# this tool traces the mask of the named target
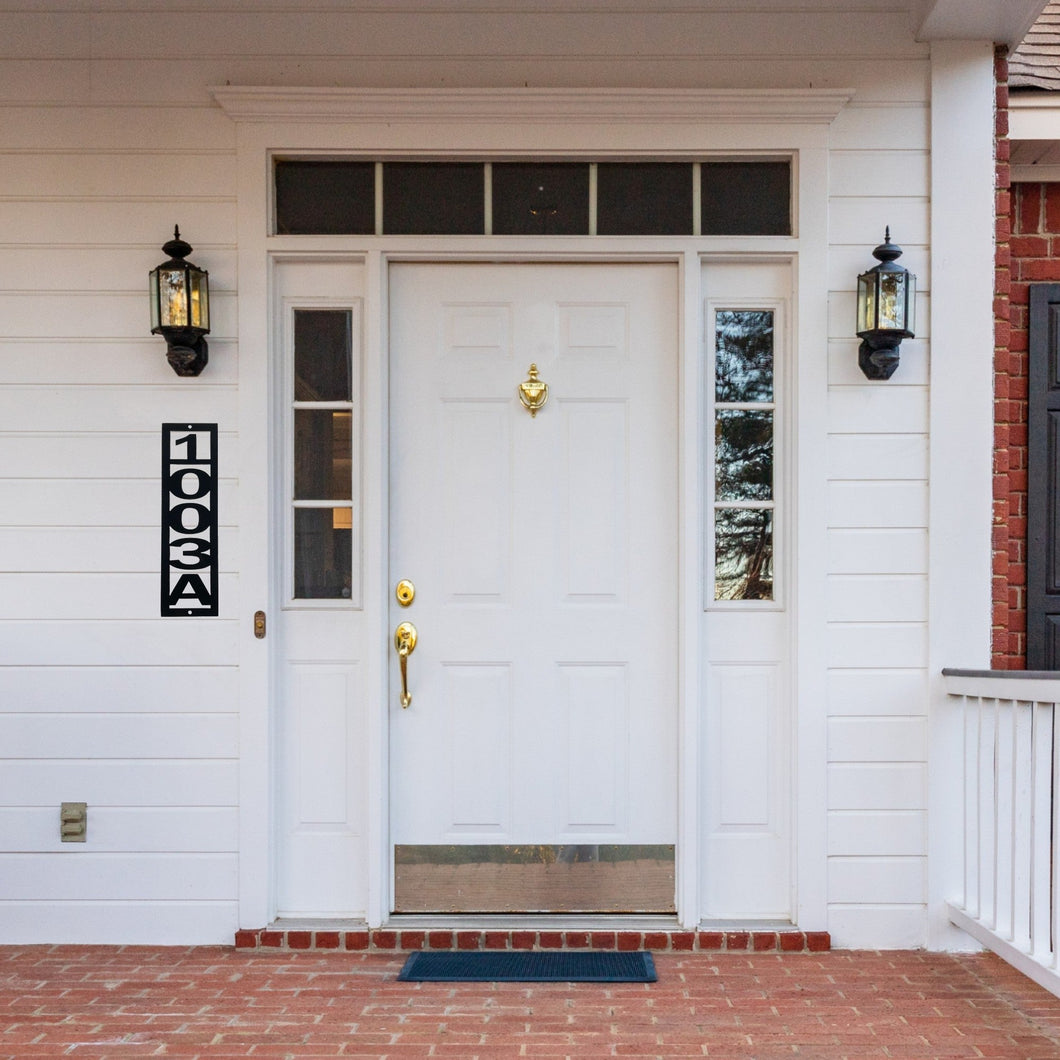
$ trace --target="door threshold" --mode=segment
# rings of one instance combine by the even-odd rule
[[[507,950],[591,949],[627,951],[645,949],[655,952],[818,952],[831,949],[828,932],[805,932],[790,925],[782,927],[749,926],[737,929],[701,928],[694,930],[680,928],[675,918],[618,915],[605,917],[513,917],[500,920],[481,917],[393,917],[379,929],[350,921],[282,920],[262,929],[243,929],[236,932],[235,943],[237,949],[295,951],[389,952],[419,950]]]
[[[681,930],[677,916],[662,914],[619,914],[599,913],[577,914],[517,913],[452,914],[394,913],[384,923],[384,928],[394,929],[509,930],[582,930],[595,931],[618,930],[670,931]]]

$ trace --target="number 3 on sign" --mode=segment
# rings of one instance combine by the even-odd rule
[[[163,617],[216,616],[218,612],[217,513],[217,424],[168,423],[162,425],[161,613]]]

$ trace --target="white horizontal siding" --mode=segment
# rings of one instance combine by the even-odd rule
[[[113,478],[156,479],[160,472],[160,444],[158,434],[159,424],[143,431],[102,431],[0,432],[0,469],[32,468],[34,477],[42,479]],[[218,468],[222,481],[234,478],[237,463],[236,436],[231,432],[219,432]]]
[[[921,575],[832,575],[828,578],[827,593],[827,616],[830,621],[837,622],[865,621],[870,622],[925,622],[927,618],[927,580]]]
[[[237,848],[238,818],[236,809],[225,807],[169,807],[149,806],[125,807],[96,805],[90,811],[86,848],[95,853],[121,853],[133,850],[149,853],[229,853]],[[8,838],[10,849],[25,853],[77,853],[78,847],[61,841],[59,834],[59,813],[55,806],[6,807],[0,811],[0,833]]]
[[[0,620],[90,620],[98,617],[102,610],[111,621],[156,617],[160,606],[158,560],[153,574],[119,572],[81,573],[36,573],[0,574]],[[220,575],[218,579],[219,595],[219,618],[234,619],[237,614],[238,581],[236,575]]]
[[[62,801],[87,802],[91,816],[93,805],[133,807],[138,806],[160,806],[181,807],[198,806],[233,807],[237,805],[238,769],[235,760],[174,760],[152,759],[137,760],[72,758],[67,760],[6,760],[0,773],[0,799],[5,806],[53,806],[57,812]]]
[[[123,712],[157,712],[165,714],[188,710],[200,713],[209,711],[234,712],[238,705],[237,670],[230,666],[190,666],[185,663],[170,666],[113,664],[57,665],[53,662],[45,665],[0,665],[0,712],[84,712],[89,714]]]
[[[922,857],[926,841],[926,822],[924,814],[917,811],[867,811],[848,810],[829,812],[829,855],[843,857]]]
[[[42,757],[70,759],[235,759],[238,753],[238,716],[234,713],[193,713],[194,703],[186,704],[186,713],[177,714],[116,712],[110,713],[64,712],[62,703],[56,703],[56,713],[0,713],[0,745],[5,759],[37,760]]]
[[[0,877],[5,879],[6,900],[65,900],[73,896],[80,900],[142,900],[157,901],[180,900],[225,900],[235,893],[237,857],[230,853],[97,853],[88,848],[78,850],[79,845],[67,844],[64,852],[45,854],[0,854]]]
[[[0,510],[4,511],[8,526],[158,526],[160,505],[160,488],[158,480],[72,479],[0,478]],[[235,517],[236,486],[230,479],[219,482],[219,517],[229,526]]]
[[[853,336],[852,325],[846,315],[834,315],[836,334],[828,340],[828,374],[833,387],[864,387],[866,380],[858,365],[858,352],[859,340]],[[918,323],[918,338],[903,341],[901,348],[899,368],[888,384],[888,388],[926,387],[930,369],[926,330]],[[863,261],[851,273],[855,276],[874,260],[870,258],[867,263]],[[845,337],[839,334],[840,329],[845,326],[850,332]],[[926,306],[926,300],[921,298],[919,304]],[[853,308],[854,302],[852,297],[848,303]],[[850,316],[855,311],[851,307]],[[921,311],[920,316],[927,315]]]
[[[160,944],[179,945],[212,944],[232,939],[239,924],[237,901],[177,900],[152,901],[103,899],[96,901],[73,899],[42,901],[30,899],[23,901],[0,901],[0,935],[9,946],[48,942],[64,942],[74,939],[83,944],[110,945]]]
[[[159,529],[154,526],[78,526],[72,527],[41,526],[0,528],[0,577],[9,572],[18,572],[21,577],[32,578],[47,574],[98,573],[151,574],[156,590],[161,550]],[[236,567],[236,528],[221,528],[219,535],[219,569],[222,574],[233,574]],[[94,617],[96,610],[86,617]],[[0,613],[4,605],[0,600]]]
[[[39,620],[33,623],[14,620],[0,621],[0,666],[134,666],[165,667],[169,666],[220,667],[233,665],[236,655],[237,634],[236,623],[219,619],[183,617],[170,619],[114,620]]]
[[[45,890],[32,895],[0,865],[0,936],[12,941],[224,941],[235,927],[234,825],[238,775],[234,737],[238,621],[235,557],[238,375],[235,127],[213,102],[207,87],[221,84],[433,86],[853,87],[854,99],[831,127],[827,349],[799,356],[828,356],[828,556],[831,923],[836,944],[895,944],[918,937],[922,896],[916,862],[923,833],[924,762],[871,759],[871,753],[914,756],[921,748],[926,564],[927,309],[929,305],[929,48],[910,39],[907,14],[890,3],[743,4],[717,8],[602,0],[510,6],[422,0],[411,9],[362,2],[248,3],[185,13],[134,0],[112,10],[53,10],[37,0],[0,13],[0,233],[0,666],[0,825],[12,824]],[[157,614],[158,425],[181,420],[220,423],[222,619],[161,619]],[[892,384],[865,386],[851,333],[854,277],[868,265],[885,223],[907,250],[906,263],[921,274],[921,325]],[[200,380],[176,380],[165,363],[163,343],[148,336],[145,279],[176,222],[210,275],[214,315],[210,365]],[[61,799],[90,802],[90,850],[53,852],[54,814]],[[91,890],[82,866],[61,886],[54,866],[122,865],[124,901]],[[342,617],[312,622],[313,651],[342,659],[349,623]],[[863,857],[891,880],[878,896]],[[868,845],[856,825],[872,822],[880,843]],[[181,40],[180,57],[160,53],[158,41]],[[150,811],[161,806],[167,816],[145,837]]]

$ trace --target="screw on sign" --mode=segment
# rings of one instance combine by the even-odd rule
[[[161,612],[163,617],[218,615],[217,506],[217,424],[167,423],[162,425]]]

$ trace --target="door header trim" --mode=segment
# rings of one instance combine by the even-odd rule
[[[434,124],[444,121],[461,125],[512,121],[522,124],[599,123],[618,125],[648,124],[709,125],[792,122],[829,125],[853,96],[854,89],[735,90],[717,89],[670,90],[666,89],[448,89],[285,88],[264,86],[218,86],[208,89],[229,118],[241,122],[310,122]]]

